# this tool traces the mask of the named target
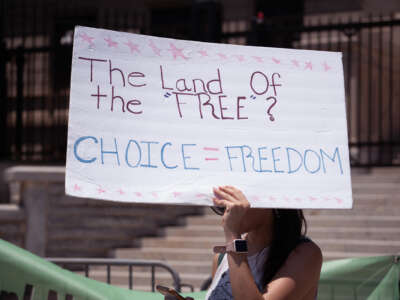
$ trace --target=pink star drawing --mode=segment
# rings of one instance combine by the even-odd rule
[[[95,44],[93,43],[94,37],[92,37],[88,36],[85,32],[83,33],[81,33],[80,36],[84,42],[88,42],[91,45]]]
[[[275,197],[271,196],[269,196],[269,200],[271,201],[275,201],[277,199]]]
[[[234,57],[236,57],[239,62],[241,62],[245,61],[244,55],[234,55]]]
[[[161,53],[161,49],[156,46],[152,40],[149,43],[149,45],[153,51],[157,56],[161,56],[160,51]]]
[[[175,198],[181,196],[181,193],[179,192],[173,192],[173,194]]]
[[[107,43],[108,47],[112,47],[117,48],[118,43],[114,41],[110,38],[109,37],[104,39]]]
[[[292,59],[294,60],[291,60],[292,64],[296,67],[298,67],[296,68],[300,67],[299,61],[296,60],[296,59]]]
[[[74,188],[74,191],[81,191],[81,187],[79,186],[77,185],[79,184],[75,184],[73,188]]]
[[[301,202],[303,200],[301,198],[297,197],[294,199],[298,202]]]
[[[217,55],[221,58],[219,59],[226,60],[227,58],[227,56],[223,53],[217,53]]]
[[[325,61],[323,64],[323,65],[325,72],[329,71],[331,68]]]
[[[158,198],[158,194],[155,192],[153,192],[151,193],[154,198]]]
[[[97,190],[99,194],[105,193],[106,191],[100,187],[97,189]]]
[[[332,200],[331,199],[327,197],[323,197],[324,200],[328,201]]]
[[[198,194],[196,194],[197,199],[198,198],[204,197],[207,195],[200,193]]]
[[[274,63],[279,64],[280,64],[280,60],[276,58],[273,57],[272,59]]]
[[[121,195],[124,195],[126,193],[121,189],[120,188],[117,192]]]
[[[339,204],[343,203],[343,200],[341,198],[335,197],[334,198],[337,202]]]
[[[177,57],[180,57],[186,60],[190,58],[187,57],[182,53],[183,49],[181,48],[176,48],[176,46],[172,43],[170,43],[170,47],[172,48],[167,50],[171,51],[174,59],[177,59]]]
[[[309,197],[310,201],[314,201],[319,200],[317,198],[310,196]]]
[[[304,67],[305,70],[308,69],[312,70],[313,66],[312,67],[312,62],[309,61],[305,63],[305,69]]]
[[[135,52],[140,53],[140,49],[139,51],[138,46],[137,44],[134,44],[130,41],[129,41],[126,43],[124,44],[126,45],[130,48],[130,52],[133,53]]]
[[[139,192],[135,192],[135,195],[138,197],[142,197],[142,194]]]
[[[256,61],[262,63],[263,62],[263,58],[258,56],[252,56]]]
[[[202,50],[197,51],[200,53],[202,57],[204,57],[209,56],[207,52],[208,51]]]
[[[290,199],[286,196],[285,196],[282,198],[286,201],[290,201]]]
[[[258,196],[252,196],[252,199],[255,201],[259,201],[260,199],[260,197]]]

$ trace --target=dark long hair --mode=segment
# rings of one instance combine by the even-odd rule
[[[284,263],[292,250],[298,245],[301,240],[302,236],[305,236],[307,231],[307,224],[301,209],[274,209],[274,229],[272,242],[269,249],[268,258],[264,266],[263,282],[265,287],[269,283],[280,268]]]

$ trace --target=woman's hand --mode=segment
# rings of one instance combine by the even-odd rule
[[[234,187],[230,186],[222,186],[224,187],[213,188],[214,196],[213,201],[216,206],[222,206],[226,208],[225,212],[222,218],[222,224],[224,229],[226,241],[230,243],[233,239],[237,239],[241,237],[241,223],[244,216],[250,207],[248,200],[240,190]]]

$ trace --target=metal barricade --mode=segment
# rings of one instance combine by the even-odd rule
[[[169,266],[161,261],[149,260],[144,261],[142,260],[120,259],[110,259],[104,258],[100,259],[96,258],[46,258],[47,260],[60,266],[66,268],[69,266],[83,266],[86,278],[90,276],[90,266],[105,266],[106,268],[107,283],[110,284],[112,274],[111,270],[111,266],[127,266],[128,268],[129,289],[133,289],[133,271],[134,267],[149,267],[151,274],[151,289],[154,293],[156,282],[156,268],[162,268],[170,273],[173,281],[173,285],[176,290],[180,293],[182,284],[178,273]]]

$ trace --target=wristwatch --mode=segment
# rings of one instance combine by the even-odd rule
[[[247,241],[243,239],[236,239],[224,246],[215,246],[214,249],[214,253],[224,253],[228,252],[241,253],[246,253],[248,252]]]

